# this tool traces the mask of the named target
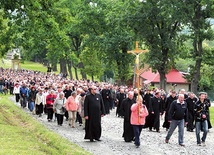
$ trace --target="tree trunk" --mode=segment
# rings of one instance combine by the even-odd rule
[[[78,76],[77,67],[74,67],[75,72],[76,80],[79,80]]]
[[[128,50],[127,46],[123,46],[125,47],[121,47],[123,48],[121,49],[123,54],[121,55],[122,57],[121,56],[122,61],[121,62],[119,66],[118,64],[118,69],[121,81],[121,84],[124,85],[126,84],[126,80],[125,82],[126,78],[124,72],[126,70],[127,66],[125,65],[127,65],[125,59],[126,59],[125,56],[126,55]]]
[[[67,74],[67,71],[66,62],[64,58],[61,58],[60,61],[60,73],[64,74],[62,75]]]
[[[94,76],[92,74],[92,80],[94,83]]]
[[[52,69],[55,73],[57,70],[57,63],[52,63],[51,67],[52,65]]]
[[[49,66],[49,62],[45,60],[44,59],[42,64],[45,66]]]
[[[193,78],[191,82],[191,91],[196,94],[198,90],[198,88],[200,77],[200,71],[202,60],[202,51],[203,53],[202,46],[202,41],[194,41],[193,45],[194,47],[194,53],[196,53],[196,60],[193,73]]]
[[[72,68],[72,62],[68,60],[67,64],[68,68],[68,70],[70,77],[71,81],[73,79]]]
[[[118,60],[120,59],[116,60],[118,71],[118,79],[120,79],[118,84],[120,85],[124,85],[125,83],[125,79],[122,73],[124,73],[122,71],[124,66],[122,65],[121,64],[120,60]],[[105,77],[104,78],[105,80]]]
[[[167,81],[166,76],[167,68],[168,64],[167,60],[168,62],[168,54],[169,50],[168,48],[164,48],[164,45],[162,48],[162,57],[163,55],[162,61],[159,67],[158,66],[158,70],[160,77],[160,82],[159,86],[160,84],[160,89],[164,89],[163,90],[167,91],[166,88]]]
[[[162,70],[158,70],[160,77],[160,88],[166,91],[166,78],[165,74],[167,74]]]
[[[84,65],[81,61],[79,64],[79,67],[81,70],[80,72],[82,76],[82,79],[87,79],[87,76],[82,70],[84,67]]]
[[[193,69],[194,69],[193,72],[191,84],[191,91],[195,93],[196,94],[198,90],[199,83],[200,77],[200,71],[202,60],[203,49],[202,44],[203,40],[205,39],[203,35],[205,34],[201,33],[204,29],[203,25],[205,25],[200,22],[202,20],[203,22],[202,9],[202,5],[196,5],[195,11],[194,18],[192,21],[193,28],[194,32],[193,31],[194,37],[193,43],[194,53],[195,65]]]

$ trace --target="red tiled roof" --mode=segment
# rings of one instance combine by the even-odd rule
[[[177,69],[173,69],[169,71],[167,75],[166,73],[166,82],[169,83],[181,83],[185,84],[188,83],[185,78],[184,78],[182,73],[180,73]],[[148,71],[146,71],[140,75],[142,78],[146,79],[147,83],[149,81],[153,83],[159,83],[160,81],[160,76],[158,72],[154,73],[153,73],[151,68],[150,67]]]

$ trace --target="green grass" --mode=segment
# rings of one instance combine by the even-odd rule
[[[43,72],[47,72],[47,67],[39,63],[28,61],[24,61],[24,63],[21,63],[21,68],[24,69],[38,71]],[[60,71],[56,72],[56,73],[60,73],[58,72]]]
[[[23,61],[25,62],[20,64],[20,65],[22,69],[32,70],[44,72],[47,72],[47,67],[39,63],[28,61]],[[12,66],[11,60],[4,59],[4,64],[3,66],[2,61],[1,59],[0,66],[0,67],[7,68],[11,68]]]
[[[21,69],[32,70],[36,71],[45,72],[46,74],[47,70],[47,67],[39,63],[28,61],[23,61],[25,62],[20,64],[21,68]],[[11,68],[12,66],[11,60],[4,59],[4,66],[2,63],[2,58],[0,61],[0,67],[7,68]],[[60,68],[59,63],[57,66],[57,72],[55,72],[53,73],[59,74]],[[72,68],[72,70],[73,78],[76,79],[75,74],[74,68]],[[81,75],[79,70],[78,69],[78,73],[77,73],[79,78],[80,80],[82,76]]]
[[[210,107],[210,120],[213,127],[214,127],[214,107]]]
[[[23,61],[25,62],[20,64],[21,69],[31,70],[36,71],[45,72],[46,74],[47,70],[47,67],[39,63],[28,61]],[[2,59],[0,59],[0,67],[7,69],[5,68],[11,68],[12,66],[11,60],[4,59],[4,66],[2,63]],[[57,72],[55,72],[53,73],[59,74],[60,72],[60,66],[58,63],[57,68]],[[72,68],[72,71],[73,79],[76,79],[75,72],[74,68]],[[80,79],[82,78],[80,71],[79,69],[77,72],[79,80]],[[99,78],[98,79],[95,75],[94,80],[96,81],[100,81]],[[87,78],[91,80],[91,76],[87,76]],[[69,76],[68,77],[69,79]]]
[[[57,134],[49,130],[44,126],[36,121],[32,117],[25,113],[18,107],[12,103],[13,102],[8,99],[9,95],[0,97],[0,136],[0,154],[9,155],[13,154],[14,155],[18,154],[23,155],[27,155],[31,154],[36,155],[44,155],[48,154],[55,155],[79,155],[90,154],[78,146],[74,144],[63,138]]]

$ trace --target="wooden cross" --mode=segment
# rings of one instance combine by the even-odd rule
[[[134,86],[138,88],[138,92],[139,90],[140,84],[139,71],[139,58],[140,54],[145,53],[143,52],[148,52],[148,50],[139,50],[138,47],[138,43],[136,40],[136,49],[134,50],[128,51],[128,53],[131,53],[135,55],[136,57],[135,62],[136,70],[134,74],[134,80],[135,80],[137,81],[133,82],[133,88]],[[138,76],[136,77],[135,78],[135,74]]]
[[[138,99],[140,96],[140,82],[139,67],[139,58],[140,54],[145,53],[143,52],[148,52],[148,50],[139,50],[138,47],[138,43],[136,40],[136,49],[131,51],[128,51],[128,53],[131,53],[135,55],[136,57],[135,63],[136,69],[136,70],[134,74],[134,80],[136,80],[136,85],[134,81],[133,83],[133,87],[134,85],[137,86],[138,92]],[[140,113],[140,105],[138,105],[138,112]],[[138,117],[138,121],[140,124],[140,115]],[[135,74],[138,76],[135,77]]]

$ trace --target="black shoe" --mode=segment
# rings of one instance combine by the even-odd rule
[[[94,139],[97,141],[102,141],[99,139]]]
[[[169,139],[166,138],[165,141],[165,143],[169,143]]]
[[[183,144],[179,144],[180,146],[185,147],[185,145]]]
[[[92,139],[90,139],[90,142],[94,142],[94,140]]]

